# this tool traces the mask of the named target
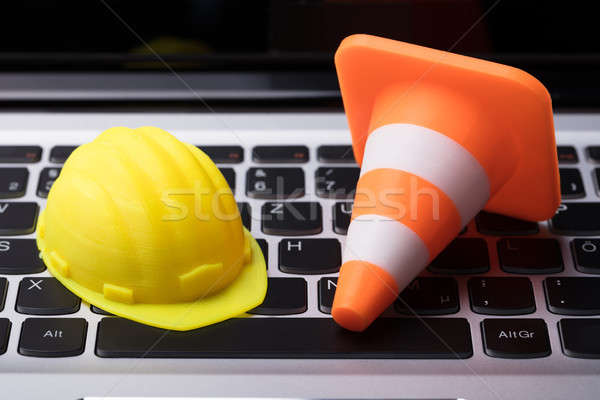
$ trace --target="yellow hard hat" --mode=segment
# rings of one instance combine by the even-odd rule
[[[261,304],[266,294],[267,278],[265,262],[259,246],[242,224],[234,197],[220,171],[205,153],[194,146],[180,142],[166,131],[152,127],[133,129],[119,127],[106,130],[93,141],[76,149],[68,159],[49,193],[46,207],[38,220],[37,243],[44,261],[50,272],[67,288],[86,301],[114,314],[146,324],[168,329],[187,330],[218,322],[241,314]]]

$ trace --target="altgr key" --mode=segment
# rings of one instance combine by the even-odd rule
[[[518,359],[544,357],[550,355],[551,350],[546,323],[543,319],[484,319],[481,324],[482,334],[484,345],[484,350],[486,354],[492,357]]]

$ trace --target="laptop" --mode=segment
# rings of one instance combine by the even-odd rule
[[[218,0],[147,3],[101,0],[92,2],[12,2],[2,5],[0,48],[0,397],[9,399],[162,398],[310,398],[479,399],[595,399],[600,391],[600,142],[600,45],[597,39],[595,13],[585,2],[531,4],[504,1],[316,0]],[[330,312],[358,172],[335,75],[333,53],[342,38],[353,33],[369,33],[509,64],[527,70],[547,85],[553,100],[563,202],[552,220],[534,223],[481,212],[401,295],[399,300],[363,334],[344,331],[332,322]],[[113,126],[137,127],[155,125],[204,150],[218,165],[235,194],[244,223],[260,243],[267,262],[269,289],[264,303],[247,316],[189,332],[166,331],[121,319],[75,297],[52,278],[39,258],[35,242],[36,221],[54,181],[72,150]],[[289,206],[302,212],[275,219],[266,217]]]

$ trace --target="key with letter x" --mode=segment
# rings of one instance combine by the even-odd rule
[[[75,313],[79,310],[80,304],[80,299],[69,291],[55,278],[48,278],[28,277],[21,280],[18,291],[16,309],[19,313],[35,315],[54,315]]]

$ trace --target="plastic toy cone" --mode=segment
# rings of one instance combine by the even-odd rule
[[[529,220],[545,220],[553,215],[560,202],[560,193],[551,101],[543,85],[527,73],[511,67],[395,41],[357,34],[344,40],[337,51],[335,59],[343,99],[352,135],[354,153],[361,166],[351,221],[347,234],[342,265],[331,314],[342,327],[361,332],[394,301],[399,294],[481,209]]]
[[[39,219],[37,242],[43,259],[50,272],[67,288],[86,301],[114,314],[146,324],[174,330],[187,330],[218,322],[243,313],[261,304],[266,294],[267,278],[265,263],[259,246],[242,224],[232,192],[215,164],[198,148],[181,142],[167,132],[157,128],[145,127],[133,130],[128,128],[113,128],[104,132],[93,141],[76,149],[65,163],[60,175],[50,190],[46,207]]]

